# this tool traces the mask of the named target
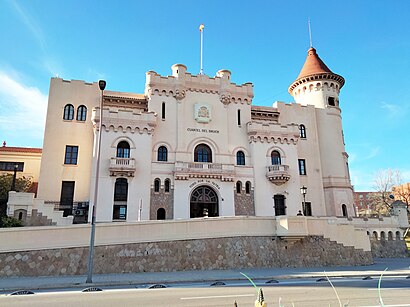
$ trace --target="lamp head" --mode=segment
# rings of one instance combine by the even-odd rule
[[[307,193],[307,187],[306,186],[302,186],[300,189],[300,191],[302,195],[306,195]]]
[[[104,80],[100,80],[98,81],[100,90],[103,91],[105,89],[106,85],[106,81]]]

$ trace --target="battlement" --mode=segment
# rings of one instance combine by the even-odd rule
[[[82,80],[77,80],[73,79],[71,80],[64,79],[57,77],[53,77],[51,78],[52,82],[69,83],[73,83],[87,85],[92,86],[96,84],[98,83],[96,82],[89,82]]]
[[[230,81],[231,73],[229,70],[219,70],[214,78],[206,75],[193,75],[187,72],[187,67],[182,64],[176,64],[172,66],[172,76],[162,76],[153,71],[148,71],[146,74],[146,80],[145,95],[149,97],[154,95],[165,96],[171,96],[180,101],[185,98],[186,92],[197,92],[213,94],[219,94],[221,102],[225,104],[234,103],[251,104],[252,100],[254,96],[252,83],[245,83],[241,85],[238,85]]]

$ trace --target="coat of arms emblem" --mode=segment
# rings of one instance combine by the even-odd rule
[[[204,123],[208,123],[211,119],[211,107],[207,105],[203,104],[195,104],[194,117],[197,122]]]

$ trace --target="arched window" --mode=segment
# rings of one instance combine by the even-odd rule
[[[160,188],[160,179],[158,178],[157,177],[154,181],[154,192],[159,192]]]
[[[170,179],[165,179],[164,184],[164,190],[167,194],[170,190]]]
[[[385,233],[383,230],[380,234],[380,238],[381,240],[385,240],[386,238]]]
[[[388,240],[391,241],[393,240],[393,233],[394,232],[390,231],[388,233]]]
[[[130,147],[129,143],[125,141],[121,141],[117,146],[117,150],[116,157],[119,158],[129,158],[130,156]]]
[[[281,163],[281,157],[279,152],[275,150],[276,151],[272,151],[271,156],[271,161],[272,165],[280,165]]]
[[[157,220],[165,220],[166,218],[166,210],[163,208],[159,208],[157,211]]]
[[[238,151],[236,155],[236,160],[237,160],[236,164],[239,165],[245,165],[245,155],[243,151]]]
[[[161,114],[161,118],[164,119],[165,119],[165,102],[162,102]]]
[[[300,138],[306,138],[306,128],[302,123],[299,127],[300,131]]]
[[[343,217],[348,217],[347,208],[345,204],[342,204],[342,211]]]
[[[240,194],[242,189],[242,183],[241,181],[237,181],[236,184],[236,193]]]
[[[160,161],[167,161],[167,148],[164,146],[160,146],[158,149],[157,160]]]
[[[70,104],[68,104],[64,107],[64,111],[63,118],[65,120],[73,120],[74,116],[74,106]]]
[[[76,116],[77,121],[86,121],[87,111],[87,107],[83,105],[82,105],[78,107],[77,112],[77,118]]]
[[[212,163],[212,152],[209,146],[205,144],[200,144],[195,148],[194,153],[194,162],[199,162]]]
[[[251,188],[251,182],[249,181],[247,181],[245,185],[245,192],[246,194],[250,194]]]
[[[373,239],[376,240],[378,239],[378,235],[376,231],[373,231]]]
[[[396,231],[396,240],[401,240],[401,236],[400,231]]]

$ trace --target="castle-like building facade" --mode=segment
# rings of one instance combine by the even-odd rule
[[[344,79],[330,70],[319,57],[314,48],[309,48],[306,61],[299,75],[287,90],[294,97],[295,103],[275,102],[272,107],[251,105],[254,97],[252,83],[238,85],[231,82],[231,71],[219,70],[215,77],[189,74],[183,64],[172,65],[172,76],[162,76],[153,71],[146,72],[145,94],[108,91],[101,91],[97,82],[92,83],[54,78],[51,81],[38,191],[38,197],[48,202],[59,202],[61,209],[70,214],[81,208],[81,204],[94,204],[96,179],[98,175],[98,190],[96,206],[96,221],[100,222],[198,218],[202,217],[304,215],[323,216],[355,216],[353,191],[349,175],[348,158],[344,144],[339,93],[344,84]],[[99,166],[97,171],[97,149],[101,132],[101,140]],[[99,132],[101,100],[102,104],[102,128]]]

